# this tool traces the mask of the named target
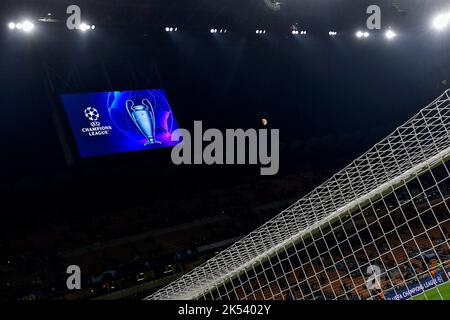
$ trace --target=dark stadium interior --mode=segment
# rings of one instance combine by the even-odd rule
[[[416,113],[447,88],[450,80],[450,36],[442,37],[423,29],[432,14],[448,2],[443,0],[375,1],[351,1],[285,0],[286,8],[278,13],[267,9],[262,0],[158,0],[78,1],[85,16],[97,26],[95,32],[84,34],[68,31],[64,26],[68,1],[2,0],[0,6],[0,21],[4,24],[23,15],[41,17],[50,12],[60,22],[39,24],[37,32],[29,37],[13,33],[6,27],[0,28],[0,93],[3,99],[0,121],[0,231],[0,299],[79,299],[106,298],[114,292],[124,299],[140,299],[192,269],[258,227],[320,184]],[[69,165],[54,120],[59,93],[164,87],[180,125],[190,129],[196,119],[213,128],[262,128],[261,118],[268,119],[270,128],[280,129],[280,172],[272,177],[260,176],[258,166],[174,166],[170,160],[170,150],[159,150],[97,159]],[[297,257],[297,264],[273,273],[239,279],[240,296],[233,296],[225,286],[210,294],[231,299],[261,299],[267,292],[279,299],[368,298],[374,295],[364,287],[362,275],[345,278],[346,288],[339,283],[341,267],[347,271],[360,270],[371,258],[371,251],[346,252],[344,238],[357,243],[373,242],[373,250],[382,255],[386,273],[383,284],[386,288],[404,283],[435,268],[439,259],[422,257],[427,248],[433,248],[433,255],[449,260],[449,225],[450,184],[447,178],[437,190],[414,187],[396,192],[392,204],[366,216],[382,218],[387,210],[392,224],[400,227],[412,201],[424,201],[424,213],[402,233],[383,230],[357,213],[330,225],[334,243],[312,248],[307,238],[301,245],[306,255]],[[365,8],[377,1],[385,13],[383,23],[399,29],[402,35],[394,43],[386,43],[381,36],[365,43],[354,41],[354,31],[366,22]],[[81,266],[84,291],[68,292],[66,286],[66,267],[73,264]],[[310,32],[304,39],[294,39],[288,28],[296,22]],[[395,243],[395,237],[404,237],[394,254],[383,250],[383,242]],[[222,26],[230,31],[225,35],[210,35],[210,28]],[[318,286],[303,285],[296,277],[314,278]],[[330,39],[327,33],[332,27],[343,35],[338,39]],[[163,31],[167,25],[177,25],[181,31],[171,34]],[[265,38],[254,36],[257,28],[271,30]],[[323,260],[315,257],[322,251],[328,251],[328,258]],[[426,215],[431,209],[440,221]],[[377,232],[387,233],[375,243]],[[434,170],[448,170],[448,165]]]

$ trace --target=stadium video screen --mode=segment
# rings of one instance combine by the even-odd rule
[[[172,132],[178,128],[177,123],[167,99],[165,91],[161,89],[154,89],[150,90],[101,92],[91,93],[65,94],[61,95],[65,111],[68,118],[79,153],[82,158],[112,154],[121,153],[173,146],[179,143],[171,141]]]

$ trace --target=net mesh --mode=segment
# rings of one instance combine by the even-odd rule
[[[450,255],[449,241],[450,227],[450,153],[450,89],[391,134],[317,188],[253,232],[202,265],[145,299],[384,299],[400,299],[409,297],[435,287],[434,298],[445,298],[445,292],[440,285],[448,280]],[[431,298],[431,294],[424,293],[424,299]]]

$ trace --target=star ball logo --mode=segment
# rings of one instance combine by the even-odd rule
[[[91,122],[91,126],[93,127],[100,126],[100,123],[97,121],[100,117],[98,110],[92,107],[87,107],[84,112],[87,119],[88,118]]]
[[[99,136],[108,135],[110,130],[112,130],[112,126],[101,126],[101,124],[98,120],[100,119],[100,114],[96,108],[92,107],[88,107],[84,110],[84,114],[86,118],[90,121],[91,121],[90,125],[91,127],[84,128],[83,127],[82,132],[89,135],[90,136]]]

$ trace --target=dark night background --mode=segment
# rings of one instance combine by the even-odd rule
[[[447,88],[445,80],[450,80],[450,35],[435,33],[430,27],[430,18],[448,1],[353,1],[286,0],[281,12],[268,11],[262,0],[170,1],[80,1],[83,19],[95,24],[96,31],[83,34],[65,29],[65,9],[69,1],[1,1],[0,16],[4,26],[0,32],[0,91],[2,111],[0,119],[0,194],[1,256],[3,260],[30,251],[64,250],[65,242],[40,241],[37,234],[29,244],[24,239],[40,227],[43,234],[57,233],[63,223],[85,225],[94,235],[82,245],[89,245],[98,241],[104,215],[112,212],[129,220],[144,218],[146,228],[167,227],[182,221],[210,216],[226,207],[244,208],[233,218],[243,224],[241,233],[245,234],[279,211],[269,211],[257,219],[253,215],[256,207],[268,203],[299,198],[329,177],[428,104]],[[83,92],[161,87],[165,89],[181,127],[191,128],[194,120],[203,120],[204,126],[220,128],[260,128],[262,118],[268,118],[270,128],[281,129],[280,173],[274,177],[259,177],[259,167],[176,167],[170,163],[170,151],[165,150],[100,159],[68,166],[52,116],[58,107],[57,94],[65,92]],[[379,4],[382,9],[383,29],[391,25],[399,35],[393,42],[385,41],[382,31],[374,31],[370,40],[360,42],[353,36],[356,29],[365,27],[366,9],[369,4]],[[34,34],[26,35],[8,30],[7,22],[24,16],[33,17],[45,16],[49,11],[60,23],[37,23]],[[306,37],[292,37],[289,27],[295,23],[309,32]],[[210,35],[209,28],[228,28],[228,34]],[[178,26],[178,33],[164,33],[165,26]],[[265,36],[254,35],[257,28],[269,31]],[[329,29],[340,33],[336,38],[329,38]],[[128,212],[140,207],[137,218]],[[135,168],[142,168],[138,177],[133,173]],[[157,214],[152,215],[153,206],[160,208]]]

